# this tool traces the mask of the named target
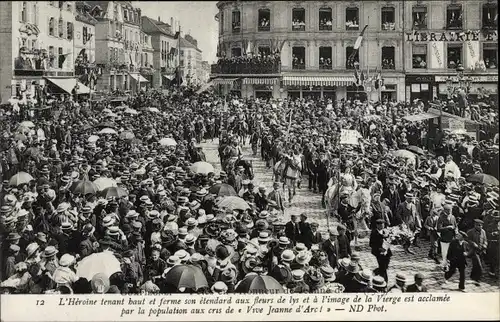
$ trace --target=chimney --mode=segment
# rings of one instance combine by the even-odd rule
[[[174,21],[173,17],[170,17],[170,24],[171,28],[174,28]]]
[[[160,16],[158,16],[158,22],[161,22]]]

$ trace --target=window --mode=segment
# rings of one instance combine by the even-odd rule
[[[20,21],[23,22],[28,22],[28,3],[25,1],[23,1],[21,5]]]
[[[447,51],[447,67],[450,69],[456,69],[458,65],[462,64],[462,44],[448,44]]]
[[[482,15],[483,28],[488,29],[497,29],[498,24],[497,23],[497,19],[498,9],[497,4],[493,3],[488,3],[483,5],[483,17]]]
[[[495,43],[484,43],[483,46],[483,59],[485,63],[486,68],[489,69],[497,69],[498,67],[498,45]]]
[[[413,28],[414,29],[420,30],[423,29],[427,29],[427,7],[423,6],[415,6],[412,8]]]
[[[319,68],[322,69],[328,69],[328,70],[332,69],[332,47],[320,47],[319,50]]]
[[[224,29],[224,13],[222,12],[220,12],[220,30],[219,28],[220,33],[223,33]]]
[[[63,55],[63,49],[64,48],[60,47],[58,49],[58,68],[61,69],[63,68],[66,57],[67,56]]]
[[[330,8],[323,8],[319,9],[319,30],[332,30],[332,9]]]
[[[447,16],[446,14],[447,20],[446,25],[447,29],[462,29],[463,25],[463,16],[462,7],[463,6],[454,4],[455,5],[448,5],[447,10]]]
[[[359,30],[359,9],[354,7],[350,7],[352,8],[346,8],[346,30]]]
[[[355,51],[354,48],[355,47],[349,46],[347,47],[346,48],[346,69],[355,69],[356,64],[358,67],[359,65],[359,51]]]
[[[33,23],[38,26],[39,22],[39,18],[38,5],[35,1],[33,4],[33,7],[34,19]]]
[[[305,47],[293,47],[292,50],[292,69],[305,69]]]
[[[72,40],[73,38],[73,23],[71,22],[67,22],[67,38],[68,40]]]
[[[393,47],[382,47],[382,69],[395,69],[395,48]]]
[[[238,57],[242,56],[242,51],[240,47],[234,47],[232,48],[231,49],[231,57]]]
[[[305,9],[301,8],[294,8],[292,11],[292,30],[295,31],[305,31]]]
[[[128,21],[129,20],[128,11],[127,9],[124,9],[124,21]]]
[[[381,9],[382,25],[382,30],[395,30],[395,8],[393,7],[385,7]]]
[[[53,46],[49,46],[49,66],[50,68],[54,68],[55,66],[55,48]]]
[[[258,31],[270,31],[270,10],[268,9],[259,9],[258,14]]]
[[[58,36],[62,38],[64,37],[64,22],[62,18],[60,18],[58,24]]]
[[[232,14],[232,31],[235,32],[239,32],[241,28],[241,22],[240,17],[241,19],[240,12],[241,11],[233,11]]]
[[[427,45],[413,45],[412,50],[412,67],[415,69],[426,69],[427,67]]]
[[[49,20],[49,34],[50,36],[54,36],[56,35],[55,26],[55,20],[52,16]]]
[[[72,6],[70,2],[68,0],[66,3],[66,10],[68,11],[72,11]]]

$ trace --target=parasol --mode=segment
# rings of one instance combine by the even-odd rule
[[[160,113],[159,109],[155,107],[150,107],[147,109],[151,112],[153,112]]]
[[[201,161],[199,162],[195,162],[190,168],[191,171],[196,174],[207,174],[215,171],[213,166],[210,163]]]
[[[132,115],[138,115],[139,113],[139,112],[131,108],[128,108],[124,110],[124,113]]]
[[[25,172],[19,172],[10,178],[9,183],[10,186],[17,186],[25,184],[27,184],[34,179],[31,175]]]
[[[398,151],[391,152],[394,156],[403,158],[408,159],[416,160],[415,159],[416,157],[414,153],[410,152],[411,151],[400,149],[402,150],[396,150]]]
[[[492,185],[498,186],[500,184],[499,183],[498,179],[497,179],[491,175],[486,174],[482,173],[477,173],[479,174],[473,174],[467,177],[467,181],[475,183],[487,184]]]
[[[250,209],[250,207],[247,202],[243,199],[239,197],[235,196],[229,196],[225,197],[219,202],[217,206],[220,208],[227,208],[233,210],[243,210]]]
[[[20,126],[23,127],[27,128],[31,128],[35,127],[35,124],[31,121],[24,121],[20,123]]]
[[[120,133],[119,138],[123,140],[133,140],[131,139],[135,138],[135,136],[133,132],[127,131],[125,131]]]
[[[165,284],[174,287],[178,290],[181,288],[187,288],[195,291],[199,289],[204,287],[208,287],[208,283],[206,278],[201,268],[191,265],[179,265],[171,268],[168,272],[165,277]]]
[[[176,146],[177,144],[177,143],[174,139],[170,138],[162,138],[159,142],[160,145],[163,146]]]
[[[102,196],[107,199],[108,198],[114,197],[115,198],[119,198],[128,196],[128,195],[127,191],[122,188],[118,187],[108,187],[102,191]]]
[[[78,263],[76,268],[77,276],[85,278],[90,281],[97,274],[103,274],[109,278],[113,274],[121,271],[120,263],[113,253],[108,251],[103,251],[105,252],[95,253],[90,255],[84,258]]]
[[[114,129],[110,128],[106,128],[102,129],[99,133],[100,134],[117,134],[117,133]]]
[[[110,178],[104,177],[100,177],[93,181],[93,182],[96,187],[97,187],[98,191],[102,191],[110,187],[117,187],[117,182],[114,180]]]
[[[422,148],[415,146],[411,145],[405,148],[405,149],[412,152],[420,155],[424,155],[425,153],[425,152]]]
[[[266,275],[249,275],[244,278],[239,284],[236,288],[235,293],[272,293],[274,294],[279,293],[284,293],[284,289],[277,280],[270,276]]]
[[[238,196],[237,192],[235,190],[231,185],[223,183],[218,183],[213,186],[209,189],[209,193],[215,195],[219,197],[234,196]]]
[[[92,182],[89,180],[84,179],[79,181],[74,184],[73,189],[73,193],[78,194],[85,195],[90,194],[94,194],[99,190],[97,186]]]
[[[97,141],[99,138],[99,136],[95,135],[90,136],[87,140],[87,141],[92,143]]]

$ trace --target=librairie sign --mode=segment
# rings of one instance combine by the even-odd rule
[[[413,42],[425,42],[429,41],[442,42],[455,42],[459,41],[463,42],[468,41],[498,41],[498,36],[497,31],[492,31],[470,30],[465,31],[452,31],[438,32],[420,31],[406,32],[406,41]]]

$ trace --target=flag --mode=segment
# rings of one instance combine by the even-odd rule
[[[366,79],[366,77],[364,72],[362,69],[359,79],[360,79],[360,83],[363,84],[364,84],[364,83]]]
[[[381,73],[379,70],[376,75],[375,84],[375,89],[379,89],[381,86]]]
[[[361,46],[365,30],[367,29],[368,25],[365,25],[361,32],[357,38],[354,45],[354,50],[359,50],[360,46]]]
[[[356,86],[359,86],[360,82],[360,79],[358,69],[356,69],[354,70],[354,74],[356,81]]]

